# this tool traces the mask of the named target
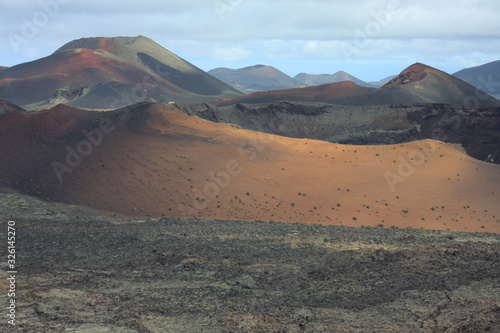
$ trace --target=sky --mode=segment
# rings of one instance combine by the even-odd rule
[[[238,68],[260,64],[273,66],[293,77],[302,72],[313,74],[333,73],[343,70],[365,81],[376,81],[398,73],[415,62],[421,62],[452,74],[461,69],[500,60],[500,0],[358,0],[184,0],[140,1],[116,0],[0,0],[0,66],[11,66],[47,56],[69,41],[83,37],[146,36],[205,71],[219,67]]]

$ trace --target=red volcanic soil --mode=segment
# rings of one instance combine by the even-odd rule
[[[0,116],[0,153],[4,161],[0,165],[0,184],[51,200],[78,204],[122,215],[140,217],[181,217],[192,216],[207,219],[264,220],[358,226],[390,226],[468,231],[500,232],[500,166],[472,159],[453,146],[437,141],[423,141],[391,146],[350,146],[305,139],[293,139],[240,129],[233,125],[213,123],[179,113],[169,106],[144,103],[112,112],[88,112],[60,105],[49,111]]]
[[[220,102],[216,105],[221,106],[232,105],[238,103],[246,103],[253,104],[284,100],[289,101],[314,102],[334,103],[341,100],[357,96],[367,95],[375,92],[378,89],[359,86],[350,81],[343,81],[345,82],[340,82],[316,86],[279,90],[267,91],[263,91],[243,96],[227,101]]]

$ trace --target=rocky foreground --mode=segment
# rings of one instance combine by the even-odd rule
[[[16,295],[16,327],[9,326],[4,305],[0,328],[2,332],[466,332],[500,332],[500,235],[495,234],[403,229],[355,228],[262,222],[207,221],[170,219],[134,220],[101,214],[75,206],[53,204],[3,190],[0,194],[2,221],[1,238],[6,239],[8,219],[16,221]],[[1,287],[2,304],[7,304],[7,245],[1,247]]]

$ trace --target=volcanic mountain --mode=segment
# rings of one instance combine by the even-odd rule
[[[500,232],[499,216],[500,166],[472,159],[453,146],[432,140],[387,146],[348,146],[306,139],[294,139],[241,129],[234,125],[214,123],[178,112],[172,106],[142,103],[130,107],[104,113],[85,111],[61,105],[47,111],[1,115],[0,120],[0,154],[5,158],[0,165],[0,186],[6,186],[47,199],[83,205],[128,216],[155,217],[163,216],[182,217],[190,216],[208,219],[267,220],[358,226],[377,225],[405,227]]]
[[[300,86],[300,84],[286,74],[271,66],[259,65],[238,69],[220,68],[214,69],[208,72],[210,74],[224,82],[241,91],[248,93],[265,90],[272,90],[294,88]]]
[[[69,42],[49,56],[35,61],[14,66],[0,71],[0,97],[31,110],[44,108],[61,103],[85,108],[100,109],[111,109],[144,101],[168,102],[172,101],[193,102],[201,102],[219,98],[229,98],[239,96],[240,92],[208,74],[147,38],[139,35],[139,37],[93,38],[85,38]]]
[[[379,89],[362,87],[352,82],[343,82],[326,85],[257,93],[239,97],[231,101],[223,101],[217,105],[230,105],[238,103],[262,103],[278,101],[313,101],[344,105],[379,105],[409,103],[436,103],[471,106],[481,105],[486,106],[500,106],[500,101],[488,95],[467,83],[455,77],[431,67],[417,62],[403,71],[396,77]]]
[[[453,74],[455,77],[459,78],[468,83],[481,90],[486,92],[491,95],[497,98],[500,98],[500,61],[495,61],[480,66],[464,69]]]
[[[487,106],[500,106],[500,101],[488,95],[469,84],[451,75],[426,65],[420,63],[416,63],[406,69],[398,76],[382,87],[379,94],[375,100],[381,100],[392,99],[398,102],[425,102],[472,106],[482,105]]]

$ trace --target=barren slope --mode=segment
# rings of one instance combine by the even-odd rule
[[[0,152],[6,161],[0,165],[1,183],[52,200],[77,203],[103,210],[134,216],[190,216],[208,218],[247,220],[265,220],[359,226],[364,225],[377,225],[405,227],[499,232],[500,167],[472,159],[450,145],[435,141],[424,141],[400,145],[371,147],[338,145],[320,141],[292,139],[239,129],[233,125],[212,123],[199,118],[178,113],[168,106],[141,104],[132,108],[106,113],[83,111],[60,106],[48,112],[0,116]],[[82,134],[84,129],[91,132],[93,144]],[[97,131],[101,127],[101,139]]]

